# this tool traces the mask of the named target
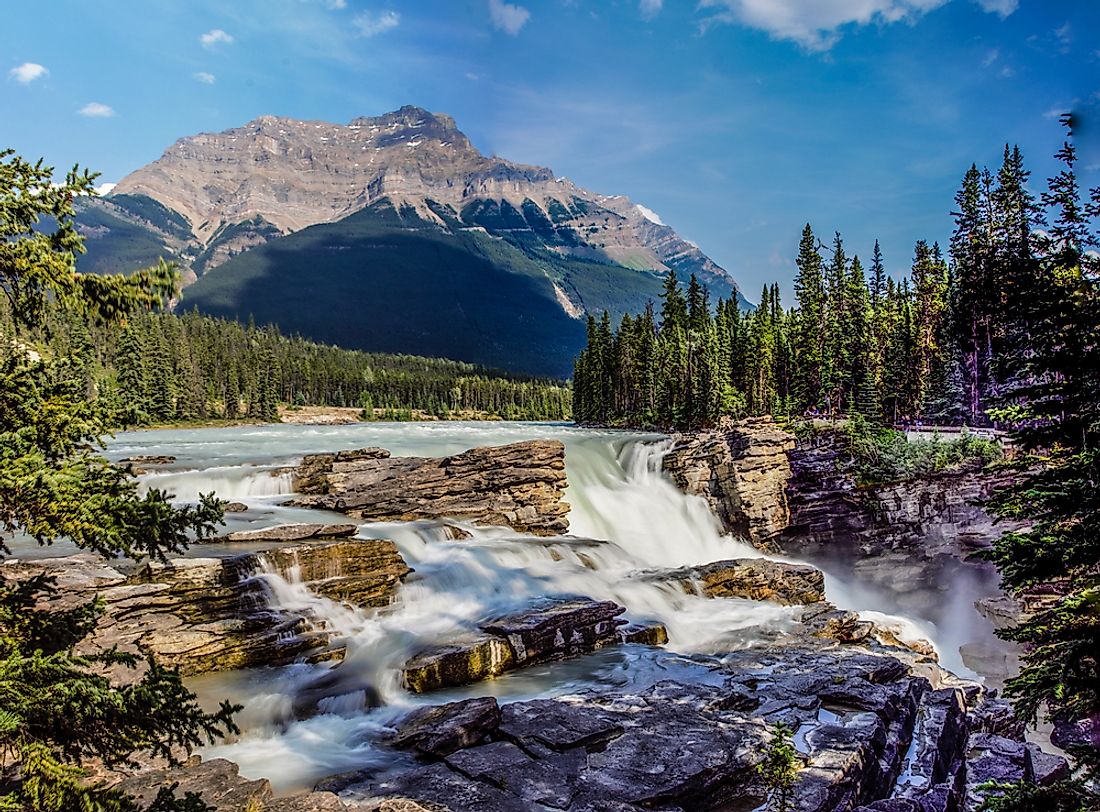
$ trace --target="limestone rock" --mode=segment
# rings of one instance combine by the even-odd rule
[[[61,609],[88,602],[99,596],[106,609],[93,634],[80,643],[79,652],[90,653],[117,645],[122,652],[155,654],[160,664],[178,667],[184,675],[291,662],[328,644],[328,632],[316,625],[315,619],[268,609],[263,580],[252,577],[264,561],[281,574],[302,578],[315,592],[365,608],[383,606],[390,601],[400,581],[410,572],[392,541],[360,539],[325,543],[317,542],[224,558],[184,558],[151,563],[130,571],[89,554],[52,559],[8,561],[0,567],[0,581],[43,573],[55,576],[62,591],[53,603]],[[115,679],[139,679],[143,670],[119,667],[110,672]]]
[[[773,550],[771,539],[787,526],[789,518],[786,488],[792,472],[787,453],[795,447],[795,437],[777,427],[772,419],[764,417],[725,422],[718,430],[680,436],[663,461],[664,469],[684,492],[705,499],[727,533],[743,538],[759,548]]]
[[[805,604],[824,600],[824,575],[820,570],[808,565],[779,562],[761,558],[722,560],[701,566],[653,574],[645,577],[666,581],[679,582],[688,590],[714,598],[740,598],[752,600],[767,600],[784,605]]]
[[[572,235],[569,251],[659,272],[674,267],[695,272],[703,282],[716,281],[735,287],[732,278],[697,247],[624,196],[600,194],[579,187],[548,168],[528,166],[480,153],[449,115],[407,106],[380,116],[356,118],[345,125],[265,115],[227,131],[188,136],[177,141],[158,160],[122,178],[112,194],[147,195],[180,215],[188,226],[178,238],[193,256],[207,249],[200,272],[253,245],[315,224],[337,221],[385,198],[398,210],[410,208],[431,224],[449,225],[439,214],[447,210],[464,217],[471,207],[521,212],[533,223],[545,223]],[[484,222],[475,215],[463,221],[464,228]],[[530,234],[537,240],[543,232],[539,225]],[[110,196],[95,204],[112,207]]]
[[[277,542],[346,537],[354,536],[359,526],[352,524],[335,524],[299,523],[276,525],[259,529],[231,532],[224,540],[231,542]]]
[[[339,511],[366,521],[405,521],[449,518],[510,527],[522,532],[538,535],[559,535],[568,531],[568,505],[562,498],[566,484],[564,446],[559,441],[535,440],[494,447],[478,448],[445,458],[391,457],[381,448],[306,457],[295,474],[295,488],[301,495],[293,504]]]
[[[217,812],[345,812],[349,809],[336,795],[325,792],[310,792],[288,797],[275,798],[270,782],[265,779],[251,781],[240,776],[237,765],[224,759],[201,760],[194,756],[182,766],[155,770],[144,770],[117,783],[117,788],[138,800],[142,809],[152,802],[161,788],[177,784],[176,797],[182,799],[186,793],[196,793]]]
[[[501,711],[494,697],[485,697],[466,700],[416,710],[400,721],[397,727],[397,733],[392,742],[393,746],[402,749],[412,749],[425,756],[442,757],[479,743],[484,740],[499,727],[501,720]]]
[[[921,673],[907,659],[872,653],[859,646],[830,646],[800,638],[728,653],[719,658],[666,655],[676,662],[675,677],[634,687],[602,687],[567,696],[508,703],[498,709],[490,697],[419,710],[399,726],[406,746],[419,753],[420,763],[398,767],[380,778],[368,771],[341,777],[337,786],[350,798],[406,798],[427,808],[509,810],[546,808],[568,812],[635,812],[642,809],[699,810],[760,808],[768,795],[756,770],[775,723],[791,728],[798,759],[792,809],[805,812],[861,809],[866,812],[919,812],[961,810],[968,791],[987,778],[1032,776],[1045,783],[1065,774],[1065,762],[1023,742],[1022,736],[998,736],[978,729],[1001,714],[1002,705],[973,683],[946,684],[952,677],[934,667]],[[472,733],[449,731],[453,719],[475,720]],[[444,746],[416,747],[437,734]]]
[[[622,643],[633,643],[652,646],[663,646],[669,642],[667,629],[663,624],[655,622],[640,622],[629,624],[619,629],[618,633]]]
[[[626,623],[618,618],[626,609],[610,601],[596,601],[581,599],[548,599],[518,614],[484,622],[478,632],[423,651],[408,661],[403,670],[406,687],[417,693],[479,681],[531,664],[568,658],[607,646],[627,641],[627,635],[618,628]],[[631,632],[629,642],[667,642],[667,632],[659,626],[660,632],[652,628]]]

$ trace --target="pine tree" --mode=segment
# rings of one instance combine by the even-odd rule
[[[988,556],[998,565],[1005,586],[1017,593],[1035,588],[1050,596],[1041,609],[1003,635],[1028,646],[1020,675],[1005,684],[1020,716],[1033,724],[1045,707],[1057,722],[1071,722],[1100,715],[1100,545],[1100,488],[1100,368],[1100,264],[1085,251],[1100,241],[1100,236],[1088,226],[1089,209],[1082,203],[1075,172],[1076,154],[1069,139],[1057,155],[1064,168],[1050,180],[1042,201],[1055,217],[1036,263],[1036,300],[1017,303],[1007,315],[1014,322],[1007,334],[1027,342],[1013,348],[1015,373],[1001,417],[1015,421],[1020,445],[1033,454],[1020,460],[1017,484],[994,497],[993,508],[1000,514],[1030,524],[1027,530],[1005,533]],[[1081,769],[1094,780],[1100,779],[1100,751],[1086,747],[1072,751]],[[1100,807],[1100,798],[1094,792],[1089,802]]]
[[[689,323],[687,303],[680,288],[676,274],[674,270],[670,270],[666,278],[661,298],[662,302],[661,317],[661,331],[670,330],[676,328],[685,331],[689,328]]]
[[[74,223],[73,200],[92,192],[95,176],[74,169],[55,186],[52,168],[28,163],[6,150],[0,153],[0,247],[0,289],[6,297],[11,324],[0,339],[0,533],[22,530],[43,545],[62,538],[107,557],[162,558],[185,548],[189,532],[208,537],[221,517],[221,506],[210,494],[196,506],[176,509],[158,489],[141,496],[129,472],[94,454],[112,418],[100,403],[88,400],[85,382],[65,361],[37,360],[27,346],[50,319],[110,321],[163,303],[175,289],[174,273],[164,264],[129,276],[88,276],[75,272],[75,255],[84,249]],[[3,706],[0,710],[0,809],[36,812],[85,809],[118,812],[134,810],[137,805],[120,793],[89,781],[81,765],[94,759],[113,767],[143,752],[175,762],[177,748],[189,749],[233,729],[229,704],[213,715],[203,712],[176,672],[152,664],[142,678],[122,686],[102,673],[113,667],[136,665],[134,658],[116,651],[77,655],[74,649],[93,627],[101,610],[96,604],[59,609],[57,580],[42,575],[23,579],[4,573],[0,577],[0,682]],[[196,798],[179,800],[168,790],[156,801],[157,812],[207,809]],[[0,539],[0,554],[10,553]]]
[[[821,257],[817,248],[817,241],[811,227],[808,223],[802,233],[797,261],[798,273],[794,284],[797,303],[798,315],[792,350],[797,369],[793,382],[794,400],[798,411],[815,408],[821,404],[824,329],[825,325],[825,292]]]

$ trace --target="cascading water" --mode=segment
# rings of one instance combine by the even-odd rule
[[[272,607],[315,619],[346,644],[338,682],[311,718],[295,720],[294,699],[328,668],[308,665],[196,680],[200,695],[219,698],[227,693],[246,704],[239,740],[207,750],[238,762],[244,775],[269,777],[280,787],[304,786],[326,774],[378,764],[391,757],[371,744],[390,722],[414,704],[446,702],[457,697],[490,693],[510,699],[554,695],[596,685],[642,684],[670,676],[680,657],[723,652],[768,641],[795,627],[797,610],[768,603],[698,597],[669,584],[638,579],[639,572],[761,555],[755,548],[724,535],[703,500],[683,495],[661,472],[661,460],[670,443],[657,436],[581,430],[563,426],[518,424],[435,427],[368,424],[316,433],[305,448],[294,434],[275,435],[289,442],[263,445],[273,458],[249,469],[222,466],[209,471],[168,472],[145,479],[148,485],[172,490],[182,500],[213,489],[224,498],[253,498],[268,503],[260,521],[317,520],[316,515],[279,507],[273,494],[255,490],[289,488],[289,479],[273,478],[267,465],[301,452],[379,445],[400,453],[443,454],[469,447],[551,435],[566,441],[571,538],[524,538],[507,529],[462,525],[472,538],[461,542],[447,541],[439,527],[429,523],[363,525],[360,536],[393,539],[414,572],[400,588],[396,602],[382,611],[361,612],[315,595],[301,583],[293,569],[280,573],[269,567],[255,576],[265,583]],[[422,697],[411,695],[400,685],[402,664],[424,647],[469,631],[489,617],[522,609],[543,596],[584,596],[625,605],[630,619],[664,622],[670,638],[665,650],[634,646],[614,647],[570,661],[523,669],[491,682]],[[828,579],[829,597],[851,609],[859,593],[838,578]],[[894,620],[901,637],[930,637],[933,627]],[[368,693],[381,701],[381,708],[364,708]],[[172,444],[153,445],[160,452]]]

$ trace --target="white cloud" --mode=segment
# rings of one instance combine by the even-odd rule
[[[222,29],[213,29],[199,36],[200,41],[204,48],[212,48],[219,44],[230,44],[234,42],[234,37]]]
[[[336,10],[340,10],[346,8],[347,4],[346,0],[326,0],[326,5],[329,9]]]
[[[49,71],[43,66],[39,64],[30,62],[26,62],[9,70],[9,77],[21,84],[27,85],[36,80],[49,75]]]
[[[640,0],[639,5],[639,10],[644,19],[653,19],[662,10],[663,4],[663,0]]]
[[[773,39],[794,41],[810,51],[827,51],[841,38],[843,28],[874,23],[882,25],[905,21],[911,22],[951,0],[700,0],[698,7],[714,11],[704,22],[704,28],[716,22],[735,23],[766,31]],[[1019,0],[975,0],[985,11],[1006,16],[1015,10]]]
[[[96,193],[100,195],[105,195],[110,193],[114,189],[117,184],[109,182],[105,182],[96,186],[95,189]]]
[[[1003,17],[1007,17],[1017,10],[1018,6],[1018,0],[976,0],[982,9],[989,13],[995,13]]]
[[[494,28],[515,36],[529,21],[531,13],[526,7],[498,0],[489,0],[489,8],[491,21]]]
[[[98,102],[90,102],[78,110],[79,114],[86,117],[101,118],[113,117],[116,113],[112,107]]]
[[[364,12],[353,18],[352,22],[360,37],[372,37],[395,28],[400,24],[400,15],[392,10],[378,13]]]
[[[216,78],[214,74],[203,71],[193,73],[193,77],[198,81],[205,84],[211,85],[215,84]]]
[[[995,48],[988,52],[982,61],[982,66],[988,68],[998,59],[1000,54],[999,49]]]

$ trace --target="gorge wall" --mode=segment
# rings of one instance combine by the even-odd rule
[[[967,468],[909,480],[864,486],[858,485],[839,440],[830,433],[801,442],[766,417],[727,422],[715,430],[679,436],[664,461],[664,469],[685,492],[704,498],[727,531],[766,551],[864,556],[902,549],[931,559],[944,554],[961,560],[987,546],[1012,524],[997,521],[980,506],[995,490],[1009,483],[1009,474]]]

